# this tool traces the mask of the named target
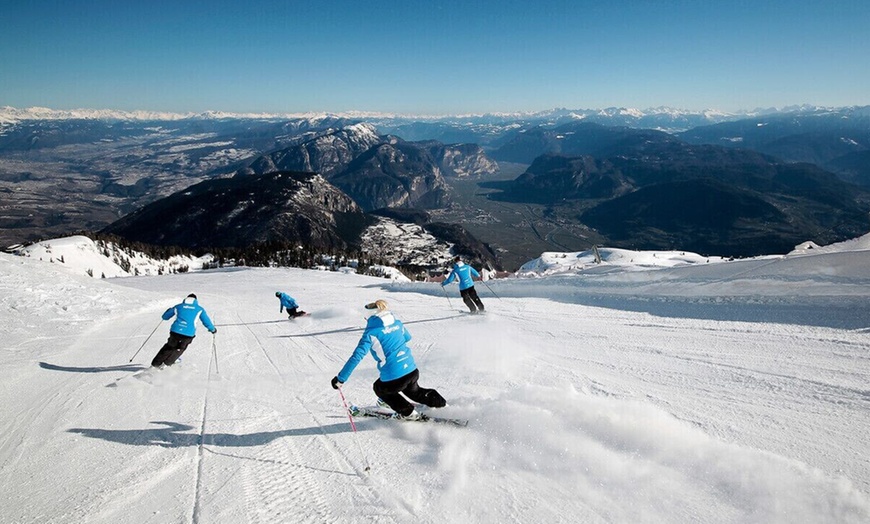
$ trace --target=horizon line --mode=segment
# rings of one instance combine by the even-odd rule
[[[579,112],[588,116],[597,112],[619,111],[626,116],[642,117],[657,113],[670,112],[681,114],[716,114],[724,116],[749,116],[761,113],[786,112],[802,110],[822,110],[854,109],[870,107],[870,105],[826,106],[806,103],[797,105],[793,104],[780,107],[757,108],[749,110],[728,111],[711,108],[697,110],[674,107],[665,105],[641,109],[627,106],[611,106],[600,108],[577,108],[557,107],[540,110],[449,113],[439,114],[422,114],[381,111],[350,110],[342,111],[262,112],[244,112],[217,110],[192,111],[184,112],[141,109],[131,110],[104,108],[84,108],[58,109],[41,106],[34,106],[19,108],[7,105],[0,106],[0,123],[6,118],[11,120],[70,119],[113,119],[122,118],[147,120],[178,120],[202,118],[272,119],[326,117],[353,118],[439,119],[497,117],[527,117],[544,116],[561,112],[566,113]],[[632,115],[633,111],[641,113]]]

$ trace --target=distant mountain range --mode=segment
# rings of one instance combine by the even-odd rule
[[[421,115],[352,111],[329,113],[238,113],[219,111],[208,111],[200,113],[181,113],[150,111],[126,111],[99,109],[84,109],[62,110],[41,107],[19,108],[0,106],[0,125],[30,120],[66,120],[163,121],[194,120],[307,120],[311,121],[337,119],[371,122],[387,133],[390,126],[438,124],[461,126],[480,126],[510,124],[518,122],[549,122],[553,124],[577,120],[586,120],[609,125],[628,125],[646,128],[679,128],[686,129],[712,123],[749,118],[773,114],[795,114],[837,110],[843,108],[828,108],[810,105],[779,108],[759,108],[751,110],[732,112],[709,109],[699,111],[665,107],[643,109],[620,107],[613,107],[601,109],[576,109],[558,108],[542,111],[489,113],[454,115]],[[405,136],[410,140],[434,138],[430,132],[424,137]],[[679,124],[660,127],[660,123]]]
[[[731,148],[749,149],[768,154],[788,162],[802,162],[815,164],[837,174],[846,180],[870,188],[870,106],[866,107],[815,112],[808,114],[775,114],[696,128],[677,134],[680,139],[693,144],[713,144]]]
[[[584,122],[564,125],[552,130],[536,129],[501,149],[528,154],[536,147],[543,150],[559,149],[537,157],[523,174],[510,183],[501,185],[502,192],[490,197],[511,202],[528,202],[551,206],[552,212],[578,213],[579,220],[607,237],[611,243],[642,249],[667,247],[709,253],[745,256],[787,251],[807,237],[825,243],[861,235],[870,229],[870,193],[811,163],[786,162],[752,150],[706,144],[692,145],[668,134],[655,131],[606,127]]]
[[[868,195],[860,186],[870,187],[870,107],[826,108],[804,106],[783,111],[761,110],[737,114],[656,109],[554,110],[546,112],[428,117],[358,113],[307,115],[166,114],[162,113],[0,108],[0,240],[9,243],[104,228],[144,241],[214,246],[245,242],[304,242],[327,246],[352,246],[371,219],[366,213],[387,209],[413,216],[414,210],[429,210],[440,218],[466,205],[472,217],[487,213],[475,208],[483,197],[523,217],[534,205],[559,224],[578,224],[590,232],[589,241],[647,249],[674,247],[712,254],[760,254],[783,250],[808,239],[828,243],[868,232]],[[457,183],[469,191],[469,181],[497,190],[484,197],[465,194],[462,205],[455,199]],[[427,218],[422,221],[445,237],[464,238],[468,230],[451,231],[451,223]],[[297,207],[289,196],[315,190],[309,207]],[[536,227],[525,219],[515,222],[490,222],[489,228]],[[488,252],[487,239],[469,236],[462,245],[478,243],[477,253]],[[202,233],[185,238],[183,223],[193,222]],[[256,188],[267,187],[285,198],[273,201]],[[505,181],[498,161],[520,175]],[[500,250],[523,249],[520,245],[502,245]]]

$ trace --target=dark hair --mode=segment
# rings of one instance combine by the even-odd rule
[[[196,299],[197,297],[194,293],[190,293],[188,296],[188,298],[192,298]]]

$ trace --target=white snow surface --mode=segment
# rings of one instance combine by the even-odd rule
[[[609,264],[537,278],[513,278],[477,284],[487,315],[465,315],[455,286],[391,281],[341,272],[240,268],[111,279],[93,278],[38,258],[0,254],[0,417],[0,492],[4,493],[0,521],[20,523],[310,522],[491,523],[583,522],[862,523],[870,522],[870,306],[870,254],[860,238],[851,244],[799,250],[786,256],[655,268]],[[422,386],[437,388],[450,403],[436,414],[470,420],[467,428],[362,418],[351,429],[340,395],[328,384],[353,351],[364,326],[364,304],[383,297],[409,330]],[[201,327],[178,367],[142,373],[167,336],[169,325],[159,315],[193,291],[219,328],[214,338]],[[373,405],[374,361],[367,356],[341,390],[350,403]],[[275,290],[287,291],[312,315],[291,321],[279,313]]]
[[[598,267],[618,266],[627,270],[637,270],[651,268],[673,267],[683,265],[715,262],[721,262],[725,259],[718,257],[707,257],[690,252],[668,251],[636,251],[614,248],[600,248],[598,252],[601,261],[596,260],[595,251],[591,250],[580,252],[565,253],[561,252],[545,252],[538,258],[524,264],[517,272],[518,277],[537,277],[576,272]]]
[[[80,274],[86,274],[95,278],[124,277],[134,275],[155,275],[176,272],[181,268],[189,270],[198,270],[215,258],[211,255],[196,257],[180,255],[171,257],[167,260],[156,260],[140,252],[130,250],[126,251],[110,242],[105,243],[102,247],[88,237],[79,235],[68,237],[52,239],[34,243],[20,249],[18,253],[23,256],[60,265],[67,270]],[[126,270],[122,265],[128,266]]]

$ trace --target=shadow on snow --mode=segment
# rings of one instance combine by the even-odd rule
[[[227,323],[215,324],[215,327],[229,327],[246,326],[262,324],[283,323],[287,322],[286,318],[281,320],[261,321],[254,322],[232,323]]]
[[[123,365],[99,367],[75,367],[54,365],[46,362],[39,362],[39,366],[44,369],[58,371],[81,373],[95,373],[121,371],[128,371],[133,372],[148,369],[140,365]]]
[[[313,337],[323,335],[356,332],[360,332],[364,331],[364,327],[348,327],[326,331],[293,334],[283,335],[278,335],[274,338],[286,338],[309,337]],[[450,315],[452,316],[441,317],[437,318],[403,321],[403,325],[408,325],[422,323],[442,321],[461,317],[465,315]]]
[[[280,438],[344,433],[350,431],[349,424],[343,423],[312,427],[259,432],[239,435],[226,433],[186,433],[196,428],[189,425],[166,421],[152,421],[151,424],[166,426],[149,429],[116,430],[93,428],[69,428],[68,432],[106,441],[138,446],[155,446],[175,448],[209,445],[225,447],[249,447],[265,445]]]

